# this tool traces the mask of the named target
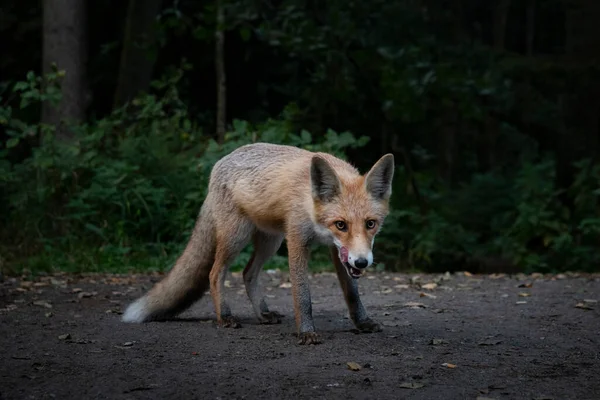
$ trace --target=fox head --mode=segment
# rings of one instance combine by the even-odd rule
[[[373,254],[372,249],[375,236],[379,231],[389,210],[389,201],[392,191],[392,182],[394,171],[394,158],[392,154],[386,154],[377,161],[366,175],[351,173],[346,169],[335,168],[324,158],[318,155],[313,156],[311,163],[311,185],[317,223],[320,228],[320,236],[337,246],[339,259],[351,277],[357,280],[362,274],[363,270],[373,264]]]

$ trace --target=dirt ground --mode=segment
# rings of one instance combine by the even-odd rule
[[[262,275],[270,308],[286,315],[280,325],[260,325],[254,317],[239,274],[232,274],[227,284],[233,310],[241,319],[241,329],[217,328],[212,304],[208,295],[174,321],[127,325],[119,320],[121,311],[161,276],[157,275],[100,275],[43,277],[33,282],[8,277],[0,286],[0,399],[78,398],[149,399],[450,399],[600,399],[600,275],[519,276],[452,274],[439,275],[369,274],[360,281],[363,302],[373,318],[382,323],[383,332],[360,335],[353,330],[335,275],[326,273],[311,276],[314,320],[324,342],[318,345],[298,346],[296,341],[290,285],[286,273],[268,271]]]

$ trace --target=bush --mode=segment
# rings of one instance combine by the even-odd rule
[[[258,141],[292,145],[318,151],[328,151],[342,157],[345,149],[363,146],[369,138],[355,138],[348,132],[339,133],[329,130],[319,142],[306,130],[295,134],[293,120],[296,111],[293,105],[287,107],[281,118],[256,125],[235,120],[223,146],[206,136],[189,115],[178,95],[177,84],[183,73],[179,70],[153,85],[154,93],[141,96],[103,119],[69,127],[73,133],[73,140],[59,141],[54,136],[54,127],[25,123],[15,117],[54,95],[58,100],[56,85],[60,82],[60,71],[41,79],[29,73],[26,81],[17,83],[11,88],[20,100],[19,108],[6,104],[0,110],[0,117],[9,139],[0,154],[0,170],[1,200],[7,210],[2,215],[3,252],[18,270],[28,264],[32,269],[121,270],[126,266],[142,268],[164,268],[177,257],[186,242],[206,193],[210,171],[217,160],[239,146]],[[234,267],[239,267],[245,263],[249,255],[247,250]]]

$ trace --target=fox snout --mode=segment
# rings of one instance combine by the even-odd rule
[[[349,252],[348,259],[348,263],[352,266],[359,269],[364,269],[370,266],[373,261],[373,257],[372,252],[367,252],[369,253],[365,255],[361,254],[354,254],[351,252]]]

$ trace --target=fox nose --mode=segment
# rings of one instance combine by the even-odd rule
[[[368,260],[365,258],[359,258],[355,260],[354,264],[356,268],[364,269],[365,268],[368,266]]]

